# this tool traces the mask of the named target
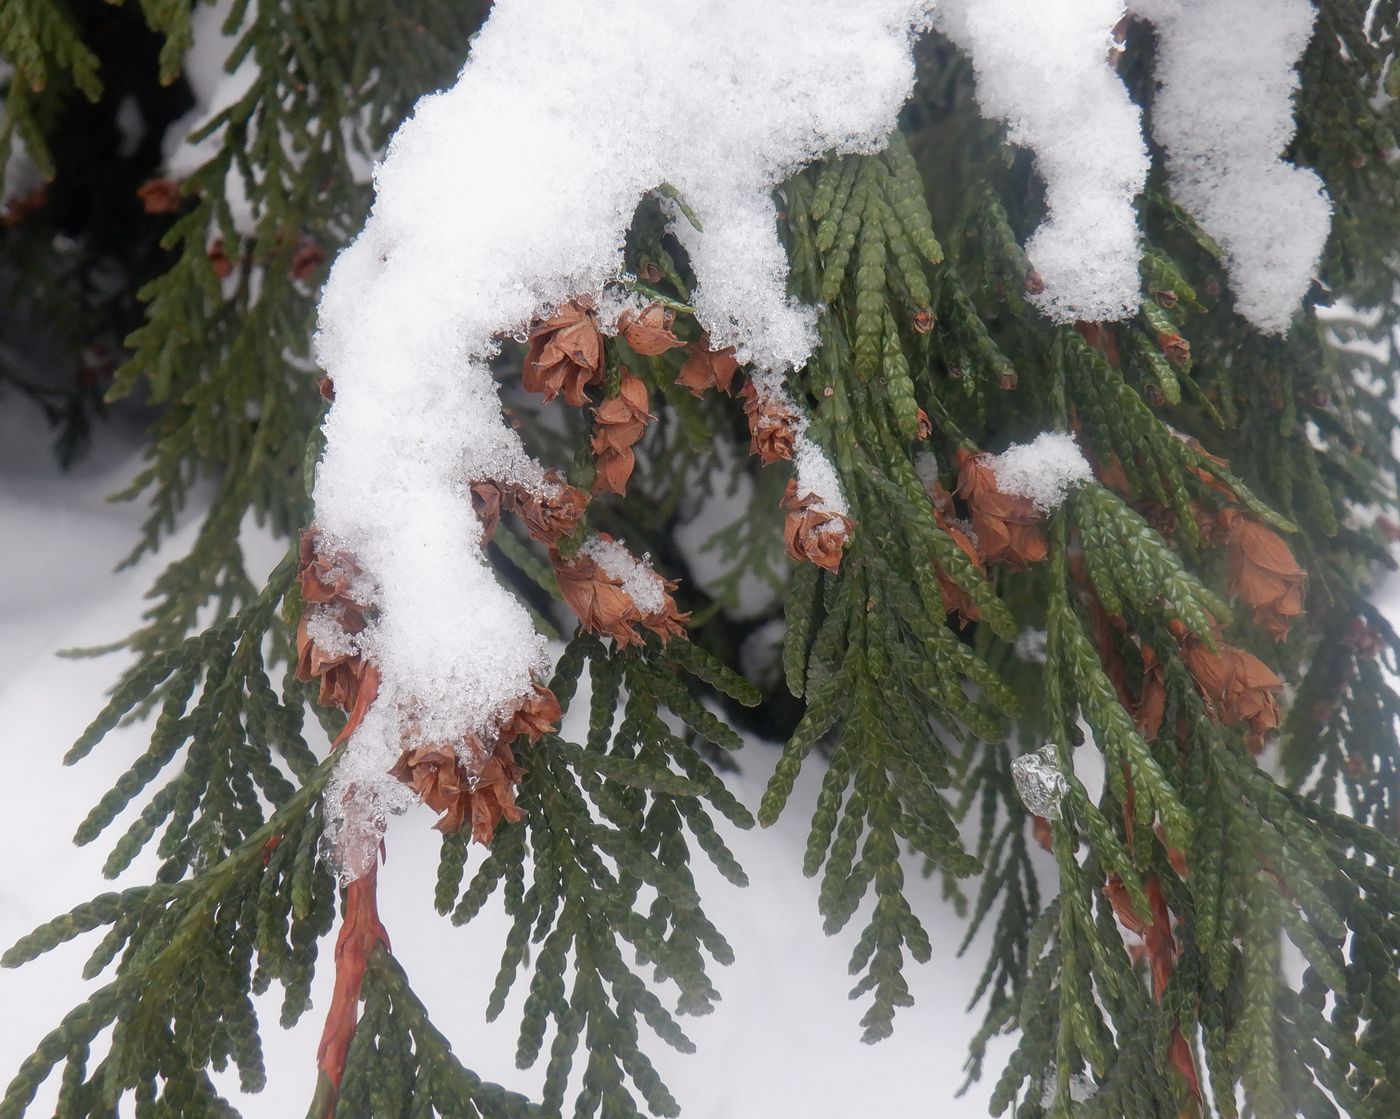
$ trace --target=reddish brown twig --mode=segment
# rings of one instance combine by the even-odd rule
[[[335,949],[335,979],[332,998],[317,1053],[318,1068],[320,1073],[317,1096],[325,1101],[325,1119],[332,1119],[349,1048],[358,1023],[360,994],[370,954],[380,943],[389,951],[389,939],[377,913],[377,862],[346,888],[341,925]]]

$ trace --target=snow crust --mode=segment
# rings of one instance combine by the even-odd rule
[[[1011,140],[1035,151],[1037,170],[1045,182],[1049,216],[1024,247],[1030,261],[1044,281],[1044,291],[1031,297],[1048,317],[1057,322],[1118,320],[1134,314],[1139,303],[1140,240],[1133,203],[1146,181],[1150,161],[1141,133],[1140,114],[1109,62],[1113,29],[1123,15],[1122,0],[966,0],[939,8],[939,27],[970,55],[975,69],[977,101],[988,115],[1005,120]]]
[[[383,764],[405,739],[453,740],[482,730],[546,668],[543,645],[522,606],[496,582],[482,555],[466,487],[483,477],[539,488],[544,475],[503,420],[488,363],[499,342],[575,294],[599,299],[621,271],[624,236],[640,198],[666,182],[685,198],[704,230],[673,213],[673,227],[691,256],[697,317],[716,347],[734,346],[740,360],[772,372],[803,364],[813,347],[815,311],[790,300],[772,190],[784,177],[825,152],[879,149],[912,85],[911,40],[928,19],[924,0],[769,0],[715,0],[687,4],[624,0],[606,5],[565,0],[542,7],[531,0],[500,0],[473,43],[471,56],[454,88],[422,99],[375,171],[376,201],[366,228],[336,261],[323,293],[316,347],[336,389],[314,496],[326,547],[350,551],[379,585],[378,618],[360,638],[383,677],[374,711],[347,744],[344,770],[328,790],[327,805],[368,819],[367,847],[382,816],[374,789],[393,799]],[[824,488],[835,474],[800,447],[798,467]]]
[[[1308,0],[1134,0],[1133,11],[1156,23],[1158,34],[1156,76],[1160,84],[1153,111],[1154,136],[1165,146],[1172,193],[1224,250],[1238,311],[1262,332],[1283,334],[1309,287],[1328,234],[1331,208],[1320,178],[1311,170],[1293,166],[1279,158],[1294,135],[1293,98],[1300,82],[1295,67],[1310,37],[1316,10]]]
[[[1028,444],[1013,444],[999,455],[990,457],[987,464],[993,469],[999,491],[1028,498],[1042,511],[1049,512],[1059,507],[1073,486],[1093,479],[1093,471],[1072,435],[1059,432],[1043,432]]]

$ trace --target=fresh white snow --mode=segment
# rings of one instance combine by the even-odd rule
[[[1045,282],[1044,292],[1031,297],[1049,317],[1059,322],[1118,320],[1134,314],[1138,306],[1140,241],[1133,201],[1145,184],[1150,161],[1141,133],[1140,112],[1110,64],[1113,30],[1125,10],[1120,0],[963,0],[938,7],[939,26],[970,55],[975,69],[977,101],[987,115],[1005,120],[1011,141],[1035,151],[1037,171],[1045,183],[1049,217],[1024,246],[1030,261]]]
[[[639,199],[662,183],[674,186],[697,214],[703,233],[683,218],[672,222],[695,268],[697,317],[716,347],[734,346],[741,359],[774,372],[803,363],[812,347],[814,310],[790,300],[771,191],[785,176],[825,151],[874,150],[888,134],[913,82],[910,46],[926,6],[913,0],[772,0],[722,0],[686,5],[629,0],[604,6],[576,1],[552,4],[548,20],[527,0],[501,0],[473,44],[471,56],[454,88],[422,99],[375,171],[376,203],[364,231],[338,258],[323,292],[316,354],[337,389],[315,490],[316,518],[330,546],[350,550],[381,586],[378,619],[362,639],[383,676],[375,712],[348,742],[345,768],[327,793],[333,816],[351,790],[372,833],[399,794],[383,771],[405,736],[450,741],[481,730],[545,669],[544,647],[522,606],[497,583],[483,557],[465,487],[483,477],[539,487],[543,474],[504,421],[488,362],[503,335],[516,335],[541,313],[582,292],[599,299],[621,270],[623,238]],[[825,474],[809,453],[798,469]],[[372,851],[374,835],[354,843]]]
[[[1311,35],[1315,12],[1308,0],[1133,0],[1132,11],[1154,21],[1158,35],[1156,76],[1160,86],[1153,106],[1153,135],[1166,147],[1172,194],[1224,249],[1237,310],[1261,331],[1284,333],[1312,280],[1329,231],[1331,208],[1319,176],[1280,159],[1294,134],[1293,99],[1299,81],[1295,66]]]
[[[1059,507],[1073,486],[1093,479],[1093,472],[1072,435],[1060,432],[1043,432],[1028,444],[1013,444],[1000,454],[989,458],[988,465],[993,469],[999,491],[1028,498],[1042,511],[1050,512]]]

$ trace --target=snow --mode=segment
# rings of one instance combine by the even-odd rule
[[[1029,628],[1019,634],[1013,646],[1014,652],[1018,659],[1026,663],[1045,664],[1047,660],[1046,652],[1048,635],[1046,630]]]
[[[1145,184],[1150,161],[1142,137],[1139,111],[1110,65],[1112,30],[1124,12],[1121,0],[964,0],[939,9],[939,26],[970,55],[976,73],[976,97],[986,115],[1005,120],[1011,141],[1035,151],[1037,172],[1045,182],[1049,216],[1024,247],[1030,261],[1045,283],[1044,292],[1030,297],[1054,322],[1119,320],[1135,313],[1140,301],[1140,241],[1133,201]]]
[[[245,55],[231,74],[226,68],[234,49],[255,14],[255,4],[249,4],[239,28],[227,33],[224,28],[233,8],[233,0],[217,0],[213,3],[197,5],[191,13],[192,45],[186,54],[184,71],[196,105],[168,128],[162,142],[166,175],[182,181],[216,156],[226,141],[222,128],[194,143],[189,138],[244,97],[252,87],[258,72],[252,51]],[[242,235],[252,235],[257,223],[242,174],[235,163],[226,174],[224,191],[235,230]]]
[[[1224,249],[1237,310],[1262,332],[1283,334],[1312,281],[1330,226],[1330,205],[1317,174],[1281,160],[1294,132],[1292,97],[1299,83],[1295,65],[1310,38],[1315,12],[1307,0],[1134,0],[1127,10],[1156,24],[1158,38],[1152,134],[1166,149],[1172,194]],[[1139,302],[1139,236],[1133,202],[1145,184],[1150,160],[1142,138],[1139,112],[1112,67],[1112,30],[1126,11],[1121,0],[963,0],[940,7],[938,25],[970,55],[977,76],[977,98],[986,114],[1006,121],[1010,140],[1035,152],[1037,170],[1045,183],[1049,215],[1024,248],[1046,285],[1032,298],[1053,321],[1114,320],[1133,315]]]
[[[583,544],[581,551],[593,559],[605,574],[619,581],[623,590],[630,598],[640,613],[647,615],[661,613],[666,607],[666,591],[662,580],[651,567],[648,556],[636,559],[623,544],[611,539],[592,537]]]
[[[311,607],[305,615],[307,635],[316,646],[330,657],[353,656],[358,653],[358,645],[353,636],[343,628],[336,613],[323,607]]]
[[[488,363],[503,335],[515,335],[541,314],[580,293],[600,300],[621,271],[623,239],[637,203],[649,191],[668,183],[688,201],[704,231],[680,217],[672,222],[697,274],[696,316],[716,347],[734,346],[741,360],[773,372],[803,363],[814,345],[814,311],[791,300],[771,191],[790,172],[826,151],[874,150],[888,134],[914,80],[910,46],[926,7],[912,0],[877,0],[853,7],[842,0],[720,0],[682,7],[631,0],[603,7],[574,0],[553,5],[548,20],[527,0],[497,3],[455,87],[422,99],[375,171],[376,203],[363,233],[339,256],[323,291],[316,351],[336,390],[315,490],[316,516],[329,546],[346,548],[380,584],[379,617],[364,639],[383,676],[375,717],[351,736],[346,764],[370,791],[369,771],[409,736],[450,742],[480,730],[544,668],[544,647],[522,606],[496,582],[482,554],[465,487],[484,477],[538,488],[544,475],[505,422]],[[814,450],[799,452],[799,473],[839,512],[834,474]],[[327,799],[335,813],[344,783],[338,781]],[[668,90],[665,112],[654,107],[655,90]]]
[[[1331,208],[1319,176],[1280,159],[1295,133],[1292,99],[1299,81],[1295,66],[1311,35],[1315,11],[1307,0],[1141,0],[1134,0],[1133,11],[1155,22],[1158,33],[1156,76],[1160,86],[1153,107],[1153,135],[1166,148],[1172,193],[1224,250],[1237,310],[1264,333],[1284,334],[1311,282],[1329,232]]]
[[[804,768],[788,811],[774,828],[739,833],[720,818],[716,826],[751,878],[748,890],[735,890],[697,853],[690,864],[708,913],[735,950],[736,962],[711,974],[724,999],[712,1015],[682,1021],[700,1051],[688,1057],[652,1042],[646,1048],[689,1119],[782,1115],[938,1114],[943,1119],[984,1118],[994,1079],[1011,1048],[1009,1038],[993,1039],[986,1080],[954,1099],[969,1038],[981,1017],[963,1012],[990,942],[985,933],[960,961],[953,953],[965,926],[911,857],[903,864],[912,905],[930,930],[935,955],[929,965],[905,964],[915,1005],[900,1012],[893,1037],[873,1047],[861,1043],[845,965],[860,933],[856,922],[834,938],[824,937],[817,908],[819,881],[800,874],[807,827],[823,771],[816,762]],[[103,703],[104,693],[128,662],[123,655],[83,660],[58,660],[54,649],[107,642],[140,624],[144,592],[165,562],[190,547],[209,494],[196,489],[188,515],[162,555],[115,574],[110,569],[130,547],[147,510],[103,500],[142,469],[143,434],[117,417],[97,430],[97,451],[66,476],[54,467],[38,410],[12,399],[0,411],[0,521],[26,546],[7,549],[0,563],[0,725],[22,747],[0,783],[0,847],[43,857],[8,859],[0,876],[0,947],[100,891],[150,882],[158,863],[150,850],[113,884],[99,874],[110,844],[136,816],[139,804],[122,814],[106,837],[89,847],[73,848],[68,839],[87,811],[147,746],[150,722],[120,726],[80,766],[63,768],[60,757]],[[416,806],[388,840],[388,860],[379,875],[380,907],[396,952],[434,1020],[468,1066],[486,1078],[538,1097],[543,1065],[522,1072],[514,1064],[516,1033],[526,982],[491,1026],[482,1019],[509,923],[495,900],[466,928],[456,928],[431,910],[439,842],[430,811]],[[102,985],[79,974],[101,932],[87,935],[16,971],[0,972],[0,1079],[7,1079],[67,1010]],[[243,1095],[231,1070],[213,1076],[245,1117],[304,1114],[315,1079],[315,1051],[330,994],[332,937],[322,940],[312,1009],[292,1032],[279,1029],[280,986],[254,999],[263,1028],[269,1087],[259,1095]],[[752,739],[737,757],[745,772],[725,777],[732,792],[753,808],[778,753],[771,744]],[[274,564],[285,547],[251,528],[244,534],[254,577]],[[41,1091],[31,1113],[51,1115],[58,1087],[55,1077]],[[574,703],[580,716],[588,711],[587,681]]]
[[[1013,444],[1002,453],[991,457],[988,464],[995,474],[998,489],[1003,493],[1018,495],[1029,499],[1041,510],[1048,513],[1059,507],[1073,486],[1093,479],[1093,472],[1072,435],[1059,432],[1043,432],[1028,444]]]

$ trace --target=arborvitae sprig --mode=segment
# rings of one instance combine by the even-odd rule
[[[67,1063],[58,1115],[76,1119],[112,1114],[123,1096],[133,1092],[138,1113],[196,1114],[232,1112],[211,1083],[207,1071],[235,1064],[244,1091],[257,1091],[264,1081],[259,1023],[248,994],[276,978],[285,985],[284,1020],[293,1023],[306,1007],[318,940],[331,927],[334,907],[334,879],[315,853],[319,830],[318,799],[333,762],[325,762],[309,774],[306,783],[261,827],[195,877],[104,895],[35,930],[10,949],[0,962],[11,968],[97,927],[112,926],[89,963],[88,975],[98,975],[120,953],[115,978],[64,1018],[23,1065],[0,1102],[0,1116],[11,1119],[24,1115],[35,1092],[57,1064]],[[89,1047],[111,1027],[108,1054],[93,1068],[86,1067]]]
[[[1031,970],[1030,936],[1041,908],[1039,883],[1026,841],[1026,815],[1012,782],[1010,745],[1003,743],[985,748],[964,778],[963,797],[957,816],[962,819],[980,798],[978,839],[974,855],[985,868],[964,938],[957,951],[963,957],[997,906],[991,949],[968,1006],[969,1010],[985,998],[987,1007],[983,1022],[970,1043],[964,1090],[982,1075],[987,1042],[1006,1028],[1016,1015],[1024,985]]]
[[[372,1115],[379,1119],[457,1119],[530,1119],[543,1113],[524,1097],[484,1081],[463,1066],[453,1052],[450,1041],[433,1026],[422,1003],[414,993],[400,964],[381,946],[372,951],[363,986],[364,1004],[334,1114],[349,1119]]]
[[[552,1029],[542,1102],[546,1115],[562,1114],[577,1050],[587,1044],[586,1063],[572,1115],[631,1114],[642,1104],[654,1115],[678,1115],[678,1107],[644,1052],[639,1027],[642,1022],[662,1041],[685,1052],[694,1048],[673,1014],[637,975],[623,950],[654,971],[655,982],[676,985],[678,1014],[706,1014],[719,996],[708,976],[709,960],[728,964],[733,954],[720,932],[701,911],[689,863],[692,840],[725,876],[740,886],[748,880],[712,822],[711,809],[741,828],[751,826],[753,818],[726,788],[697,747],[699,738],[729,750],[741,742],[673,672],[683,668],[744,702],[757,702],[754,690],[691,647],[607,653],[595,638],[580,635],[565,650],[551,687],[566,708],[586,663],[592,688],[588,739],[583,746],[549,734],[532,748],[516,802],[528,813],[527,825],[503,829],[459,900],[461,865],[456,843],[445,843],[438,902],[460,924],[470,920],[499,887],[512,920],[487,1017],[498,1017],[528,955],[534,960],[516,1056],[521,1068],[537,1063]],[[623,686],[628,699],[617,711]]]
[[[977,114],[967,60],[937,39],[921,52],[919,89],[886,153],[833,159],[782,188],[794,295],[818,306],[819,350],[790,383],[811,438],[830,454],[855,526],[837,572],[799,564],[785,598],[784,676],[805,705],[760,810],[773,818],[814,746],[829,753],[805,857],[828,928],[841,928],[876,894],[852,964],[870,1038],[883,1035],[908,997],[903,958],[931,952],[899,860],[908,847],[948,875],[986,867],[970,928],[994,922],[992,955],[976,994],[989,1005],[968,1069],[976,1077],[990,1036],[1019,1028],[1022,1038],[992,1102],[1024,1119],[1173,1119],[1212,1107],[1222,1116],[1390,1119],[1400,1108],[1390,1070],[1400,1064],[1396,818],[1397,638],[1363,598],[1386,547],[1368,512],[1396,501],[1394,334],[1400,180],[1388,155],[1400,120],[1395,2],[1325,2],[1303,65],[1295,159],[1325,177],[1336,220],[1321,271],[1325,290],[1377,312],[1298,321],[1287,339],[1262,339],[1232,314],[1222,248],[1154,182],[1144,197],[1143,306],[1125,323],[1054,326],[1030,305],[1039,282],[1020,247],[1044,212],[1031,162]],[[300,735],[303,688],[269,673],[289,656],[286,565],[261,593],[243,569],[238,532],[249,510],[286,535],[305,517],[304,446],[319,413],[306,356],[317,269],[358,225],[367,197],[350,166],[460,63],[460,44],[481,10],[425,1],[390,11],[357,2],[235,6],[229,23],[260,67],[252,91],[213,122],[219,152],[190,181],[166,242],[174,261],[146,290],[150,317],[118,386],[148,385],[159,411],[150,465],[132,492],[153,501],[140,552],[160,542],[199,477],[219,486],[193,552],[162,576],[146,627],[128,642],[140,659],[77,751],[80,755],[126,715],[158,711],[150,746],[83,825],[88,839],[176,763],[108,862],[114,873],[160,834],[158,883],[95,899],[22,941],[7,962],[104,927],[86,972],[117,974],[43,1043],[0,1108],[16,1117],[48,1071],[63,1064],[59,1115],[111,1115],[124,1091],[140,1114],[224,1112],[207,1072],[231,1060],[251,1087],[261,1075],[247,993],[285,984],[284,1021],[301,1014],[335,891],[318,855],[317,770]],[[739,644],[720,607],[746,566],[782,578],[775,500],[788,475],[771,469],[752,489],[766,511],[715,537],[733,556],[735,579],[689,589],[694,641],[609,654],[591,637],[571,642],[554,689],[567,702],[586,666],[593,690],[586,742],[547,736],[524,757],[523,822],[504,826],[466,886],[466,837],[445,839],[435,902],[463,922],[499,887],[512,920],[492,1014],[524,971],[531,975],[517,1055],[527,1065],[546,1057],[544,1112],[563,1114],[576,1062],[584,1065],[574,1114],[673,1113],[675,1104],[646,1057],[640,1027],[685,1048],[676,1012],[703,1013],[717,997],[708,968],[730,950],[699,906],[687,860],[696,845],[734,882],[744,880],[711,815],[748,824],[712,760],[739,743],[707,699],[754,703],[758,692],[703,652]],[[678,351],[650,359],[611,341],[607,386],[632,362],[660,413],[639,448],[638,501],[596,501],[589,518],[682,572],[674,529],[695,504],[748,472],[722,442],[739,420],[727,402],[677,391]],[[338,1105],[341,1115],[517,1115],[526,1105],[460,1068],[390,957],[375,950]],[[951,465],[1049,428],[1074,431],[1104,484],[1080,487],[1054,519],[1051,562],[983,564],[961,545]],[[58,99],[97,89],[69,7],[20,2],[0,7],[0,53],[18,64],[0,131],[0,163],[17,131],[40,158]],[[1307,608],[1282,646],[1221,601],[1228,558],[1210,529],[1239,508],[1288,537],[1312,582]],[[1280,751],[1287,789],[1256,763],[1222,696],[1192,673],[1238,646],[1259,651],[1298,687]],[[1034,825],[1053,850],[1060,891],[1041,911],[1024,807],[1014,795],[1005,714],[1028,744],[1050,741],[1067,786],[1059,818]],[[636,291],[686,313],[688,269],[653,199],[642,206],[626,255]],[[510,397],[531,446],[587,483],[586,420],[546,418]],[[552,573],[504,524],[490,552],[550,633]],[[167,38],[159,69],[175,76],[189,33],[187,5],[151,0],[141,10]],[[1150,110],[1151,35],[1134,28],[1119,70]],[[1012,661],[1010,639],[1045,628],[1045,665]],[[229,174],[250,188],[253,226],[233,221]],[[952,822],[981,801],[977,845],[967,853]],[[1104,791],[1094,799],[1073,764],[1098,754]],[[1306,961],[1300,983],[1290,981],[1280,929]],[[186,1007],[168,997],[176,971],[198,990]],[[88,1045],[112,1027],[110,1056],[90,1063]]]
[[[103,870],[109,877],[119,874],[160,832],[161,878],[173,882],[190,868],[214,862],[263,825],[264,803],[280,805],[295,791],[282,766],[304,780],[315,767],[315,757],[300,734],[305,702],[302,690],[290,677],[276,687],[270,679],[267,634],[273,632],[278,609],[296,574],[295,554],[286,556],[261,593],[246,609],[134,667],[123,679],[112,698],[65,756],[66,765],[80,761],[131,712],[159,708],[147,751],[137,758],[82,822],[74,838],[80,845],[94,841],[175,757],[183,755],[183,763],[152,798],[116,844]],[[290,654],[273,638],[272,655],[286,661]]]

